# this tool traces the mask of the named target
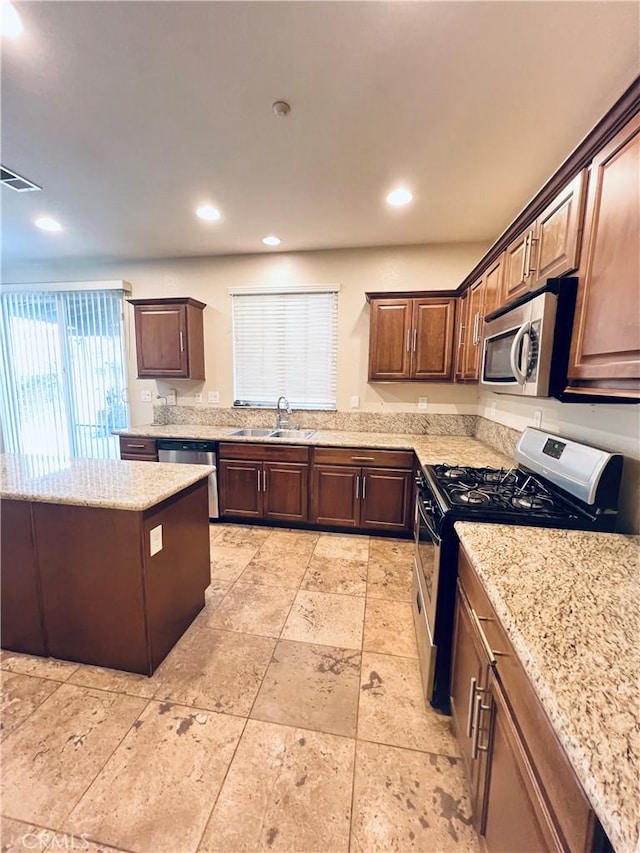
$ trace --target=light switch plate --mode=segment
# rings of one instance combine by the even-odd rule
[[[203,394],[200,392],[195,394],[195,400],[196,404],[199,404],[203,402]]]
[[[533,426],[538,428],[541,426],[542,418],[542,414],[543,414],[542,410],[536,410],[534,411],[533,420]]]
[[[350,407],[353,408],[359,408],[360,406],[360,397],[357,395],[352,395],[350,399]]]
[[[175,406],[177,401],[177,395],[175,389],[171,389],[167,391],[166,398],[167,405],[171,406]]]
[[[141,394],[141,401],[144,402],[151,402],[152,400],[152,395],[151,391],[142,391]]]
[[[418,400],[418,409],[425,410],[428,408],[428,398],[426,397],[419,397]]]
[[[219,391],[210,391],[208,394],[208,402],[211,403],[219,403],[220,398]]]
[[[162,538],[162,525],[160,524],[150,530],[150,556],[153,556],[163,549]]]

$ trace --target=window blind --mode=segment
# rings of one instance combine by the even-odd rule
[[[264,292],[232,293],[234,380],[235,405],[274,406],[280,395],[285,395],[293,407],[303,409],[336,409],[337,339],[337,319],[338,297],[337,291],[313,292]]]
[[[10,452],[61,457],[88,457],[119,458],[118,438],[110,434],[113,429],[127,427],[129,419],[126,391],[126,366],[124,346],[123,290],[52,291],[12,290],[0,293],[0,416],[5,449]]]

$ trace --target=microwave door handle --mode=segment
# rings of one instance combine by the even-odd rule
[[[510,366],[514,377],[519,385],[524,385],[526,380],[526,374],[523,373],[518,363],[518,349],[523,339],[528,333],[531,324],[527,322],[520,327],[513,340],[510,352]]]

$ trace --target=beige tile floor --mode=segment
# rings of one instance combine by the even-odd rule
[[[412,547],[407,541],[218,524],[211,527],[212,582],[206,594],[206,606],[152,678],[1,652],[2,852],[36,850],[130,851],[134,853],[178,853],[288,850],[300,853],[386,851],[477,851],[479,843],[470,825],[470,808],[457,749],[448,719],[424,708],[410,604]]]

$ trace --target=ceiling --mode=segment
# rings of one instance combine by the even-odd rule
[[[18,194],[2,186],[3,262],[57,258],[133,259],[261,252],[263,235],[278,234],[284,251],[440,242],[493,241],[639,72],[639,3],[629,2],[250,2],[61,2],[15,2],[24,26],[23,36],[2,45],[2,164],[43,186],[43,192]],[[383,202],[387,192],[402,183],[415,193],[410,207],[392,210]],[[40,232],[31,223],[40,215],[55,216],[65,227],[59,235]],[[194,217],[195,208],[207,201],[222,213],[220,221],[208,224]],[[270,105],[282,98],[293,108],[288,118],[276,118]]]

